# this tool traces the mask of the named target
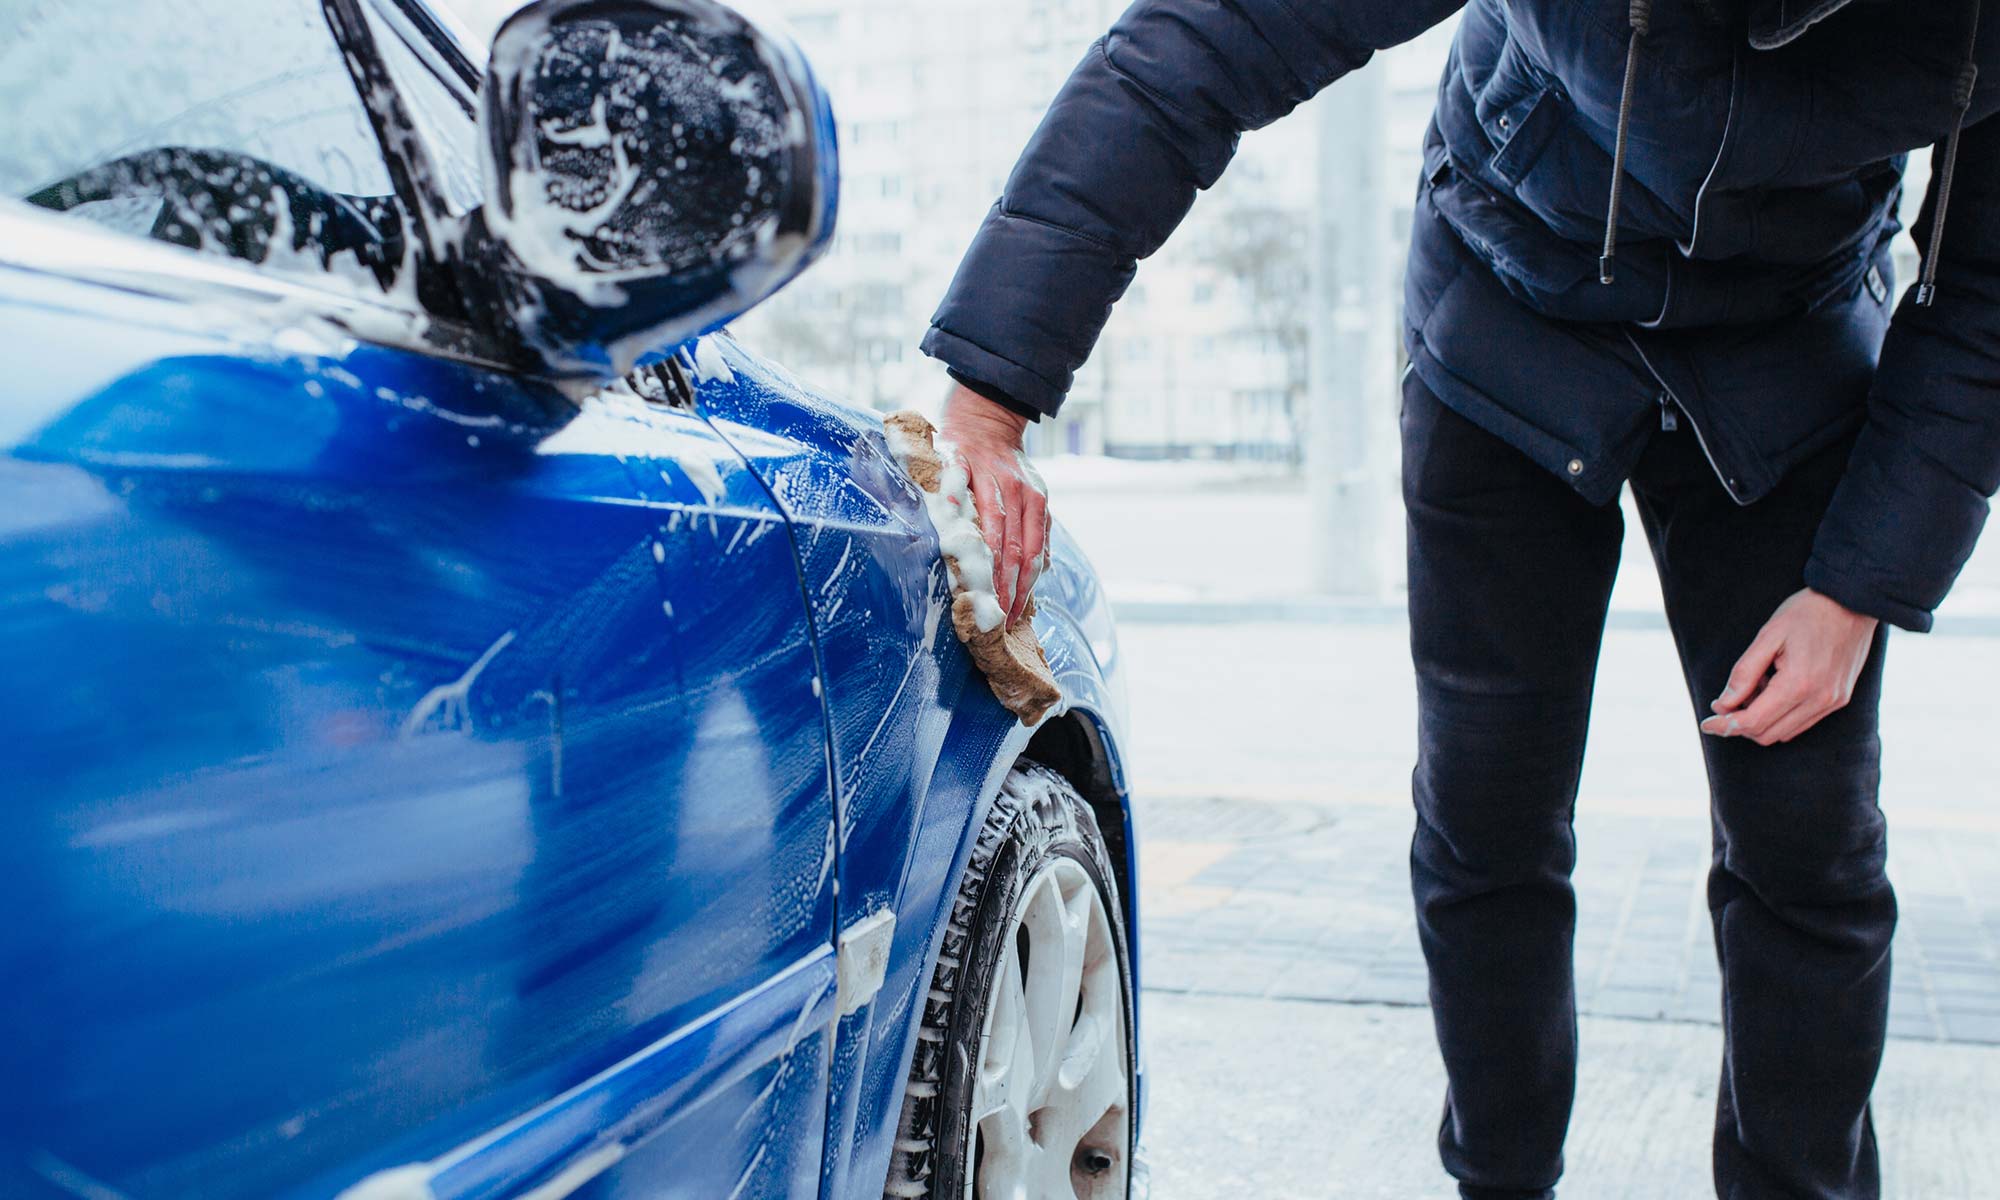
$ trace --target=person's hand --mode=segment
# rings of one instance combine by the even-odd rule
[[[1790,741],[1847,704],[1870,651],[1878,622],[1810,589],[1802,589],[1781,604],[1734,667],[1723,694],[1710,706],[1715,714],[1700,724],[1703,733],[1724,737],[1745,737],[1765,746]]]
[[[995,593],[1011,627],[1020,620],[1033,584],[1041,569],[1048,540],[1048,512],[1044,486],[1023,452],[1024,417],[964,387],[954,384],[946,399],[939,427],[940,436],[954,445],[967,471],[982,533],[993,552]]]

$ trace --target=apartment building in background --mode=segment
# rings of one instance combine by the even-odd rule
[[[880,409],[933,404],[944,388],[943,372],[916,347],[965,247],[1003,186],[1007,173],[1069,72],[1122,11],[1125,0],[779,0],[774,8],[790,22],[833,98],[841,140],[843,194],[838,234],[830,256],[792,287],[737,324],[737,333],[826,389]],[[1144,262],[1059,419],[1036,428],[1032,449],[1041,452],[1298,461],[1307,392],[1308,235],[1314,200],[1315,106],[1340,104],[1340,84],[1292,117],[1246,137],[1234,164],[1161,253]],[[1409,182],[1389,195],[1396,238],[1406,238],[1422,135],[1449,40],[1447,29],[1385,56],[1392,128],[1387,131],[1388,177]],[[1380,302],[1400,311],[1400,285]]]

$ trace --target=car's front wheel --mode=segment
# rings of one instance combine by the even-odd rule
[[[1067,781],[1050,769],[1023,761],[1009,774],[982,828],[958,892],[926,1004],[885,1194],[891,1197],[1121,1200],[1128,1195],[1132,1149],[1133,1061],[1130,980],[1121,912],[1106,845],[1088,804]]]

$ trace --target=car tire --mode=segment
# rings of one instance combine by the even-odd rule
[[[1133,1000],[1125,929],[1111,860],[1092,810],[1071,783],[1047,767],[1023,760],[1009,773],[983,824],[958,889],[926,1001],[884,1195],[898,1199],[1026,1196],[1033,1200],[1126,1200],[1132,1174],[1134,1087]]]

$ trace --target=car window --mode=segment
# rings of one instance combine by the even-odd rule
[[[466,213],[480,203],[482,195],[472,94],[459,81],[447,82],[448,69],[436,47],[429,45],[404,12],[393,4],[381,3],[367,9],[376,44],[426,148],[445,198],[455,212]]]
[[[0,0],[0,193],[82,220],[255,263],[267,270],[387,286],[400,259],[400,224],[381,150],[317,0],[174,0]]]

